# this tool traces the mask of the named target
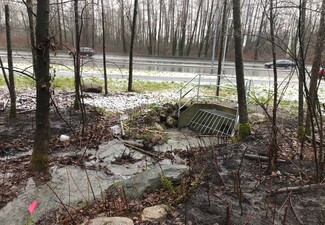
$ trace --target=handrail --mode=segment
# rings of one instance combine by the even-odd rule
[[[232,99],[228,97],[225,97],[213,95],[209,96],[210,95],[200,95],[200,87],[207,86],[206,84],[202,84],[202,77],[205,76],[215,77],[217,78],[218,76],[225,79],[229,82],[235,86],[233,87],[227,87],[223,85],[220,85],[214,84],[216,88],[219,87],[223,87],[221,88],[232,90],[236,90],[236,80],[236,76],[225,75],[215,74],[197,74],[182,87],[176,92],[179,93],[179,99],[177,117],[178,115],[179,118],[181,109],[189,102],[193,100],[196,97],[196,101],[199,101],[200,98],[209,98],[209,97],[214,99],[214,101],[217,99],[227,99],[233,102],[237,102],[239,100],[237,99]],[[249,95],[251,84],[251,80],[246,80],[245,87],[246,85],[246,94]],[[192,96],[192,97],[183,104],[182,105],[182,100],[191,93],[195,92],[193,91],[196,91],[196,96]],[[183,91],[191,85],[193,85],[193,86],[188,89],[190,90]],[[230,81],[233,79],[235,81]],[[198,81],[194,81],[198,79]]]
[[[199,76],[201,74],[198,74],[190,80],[182,87],[175,93],[178,93],[182,91],[182,89],[183,89],[188,86],[188,85],[192,83],[192,81],[196,79],[198,75]]]

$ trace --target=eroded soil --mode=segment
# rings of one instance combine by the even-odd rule
[[[187,162],[189,169],[182,179],[180,183],[168,185],[168,181],[160,190],[144,194],[142,198],[136,200],[124,199],[123,190],[112,193],[108,193],[104,201],[95,202],[80,209],[76,209],[68,213],[63,208],[47,214],[38,224],[79,224],[86,218],[92,218],[97,215],[120,216],[126,216],[132,219],[137,224],[153,224],[148,222],[141,222],[141,211],[145,207],[163,203],[170,205],[171,209],[167,218],[161,224],[259,224],[325,224],[325,194],[324,186],[320,186],[297,190],[282,189],[290,187],[300,187],[314,183],[315,167],[312,158],[312,151],[307,142],[305,152],[306,156],[304,160],[298,160],[299,144],[295,136],[296,121],[292,118],[287,118],[283,112],[279,126],[279,149],[278,157],[285,160],[278,163],[278,172],[271,174],[267,171],[268,165],[262,158],[248,159],[245,154],[267,156],[270,138],[269,131],[269,126],[267,122],[253,124],[253,134],[241,143],[231,139],[225,144],[214,146],[204,146],[183,151],[174,150],[163,157],[171,157],[175,153]],[[30,152],[33,147],[34,110],[24,110],[18,114],[17,119],[8,121],[6,112],[0,112],[0,153],[2,157],[0,163],[0,209],[22,191],[27,178],[31,176],[28,170],[30,156],[24,153]],[[81,134],[82,117],[79,111],[74,111],[68,107],[58,113],[52,110],[51,125],[50,164],[71,165],[83,165],[87,158],[80,159],[73,156],[57,157],[55,153],[59,151],[81,151],[84,147],[91,148],[96,148],[101,142],[115,138],[111,131],[110,127],[119,123],[119,115],[107,115],[91,107],[87,107],[87,114],[88,122],[85,127],[85,134]],[[135,122],[131,123],[137,132],[147,125],[142,120],[137,123],[135,117]],[[72,138],[69,143],[60,142],[58,136],[62,134],[67,134]],[[154,121],[159,121],[159,114],[150,114],[150,118],[146,118],[147,123]],[[12,155],[22,155],[17,158]]]

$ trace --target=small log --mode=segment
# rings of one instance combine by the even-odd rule
[[[244,158],[252,160],[258,160],[260,161],[267,162],[269,161],[269,157],[265,156],[256,155],[250,154],[246,154],[245,153]],[[277,163],[278,162],[282,163],[291,162],[289,161],[282,159],[277,159]]]
[[[133,149],[142,153],[150,156],[157,159],[160,157],[158,155],[145,150],[140,148],[133,145],[132,145],[126,141],[121,140],[124,144],[125,146]]]
[[[316,188],[324,187],[325,185],[325,183],[318,183],[316,184],[312,184],[299,186],[289,187],[282,188],[270,190],[268,191],[271,195],[285,193],[290,192],[307,191]]]
[[[133,141],[123,140],[123,144],[124,143],[140,148],[144,148],[144,145],[143,144],[136,141]]]

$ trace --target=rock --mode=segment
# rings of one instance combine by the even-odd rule
[[[146,191],[151,191],[161,186],[160,175],[162,172],[171,182],[178,182],[180,179],[183,172],[189,168],[184,165],[177,165],[174,164],[170,165],[158,165],[141,173],[137,174],[133,176],[129,179],[119,182],[112,190],[116,188],[123,188],[127,197],[133,199],[135,199],[142,195]]]
[[[70,140],[70,137],[67,135],[61,134],[63,135],[60,135],[59,139],[61,142],[65,142]]]
[[[150,142],[154,144],[158,143],[162,144],[164,139],[164,138],[161,134],[157,133],[153,133],[150,138]]]
[[[122,130],[120,125],[115,125],[111,127],[110,128],[114,136],[120,136],[122,134]]]
[[[167,205],[161,204],[162,205],[151,206],[153,207],[148,207],[144,209],[141,216],[143,222],[144,221],[156,222],[160,222],[164,221],[167,215],[167,213],[169,209]]]
[[[132,220],[128,218],[124,217],[96,217],[98,218],[91,219],[91,220],[84,223],[81,225],[132,225],[134,224]]]
[[[166,126],[169,127],[177,127],[177,120],[174,118],[170,116],[168,116],[166,120]]]
[[[0,225],[25,224],[30,215],[27,209],[30,204],[35,200],[38,200],[38,205],[32,215],[34,221],[36,222],[44,215],[50,211],[58,208],[61,206],[60,202],[71,207],[78,207],[82,201],[85,204],[93,200],[93,196],[89,193],[89,184],[91,184],[92,190],[97,198],[101,198],[103,189],[104,191],[114,183],[114,178],[107,175],[103,172],[99,171],[87,170],[87,175],[85,170],[72,166],[60,168],[51,174],[52,176],[52,180],[45,184],[40,185],[32,178],[28,179],[24,192],[5,206],[0,211]]]
[[[82,89],[85,93],[86,92],[101,93],[102,91],[102,86],[98,84],[94,83],[90,81],[85,81],[85,83],[84,81],[82,85]]]
[[[163,131],[162,132],[165,130],[159,123],[155,122],[154,125],[155,129],[159,131]]]

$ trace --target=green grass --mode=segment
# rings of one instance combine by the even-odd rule
[[[21,88],[34,87],[35,85],[35,81],[32,79],[26,76],[15,76],[15,85],[17,88]],[[5,80],[3,76],[0,76],[0,86],[2,87],[6,87]]]
[[[139,80],[133,80],[133,90],[140,93],[148,92],[152,92],[169,91],[167,90],[175,91],[182,87],[183,83],[169,82],[158,82]],[[74,77],[56,77],[52,82],[51,86],[57,90],[74,90]],[[128,79],[112,79],[108,78],[108,91],[127,91],[128,83]],[[15,86],[18,88],[30,88],[35,86],[35,81],[29,77],[23,76],[15,76]],[[104,80],[101,78],[85,78],[82,80],[87,80],[104,86]],[[0,87],[6,87],[5,81],[3,76],[0,76]]]

